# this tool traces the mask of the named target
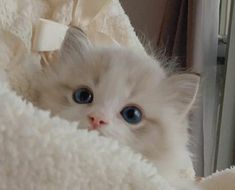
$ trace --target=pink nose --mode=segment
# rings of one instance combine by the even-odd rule
[[[109,123],[104,119],[100,117],[96,116],[91,115],[93,116],[88,116],[89,121],[91,125],[91,130],[94,130],[100,128],[105,125]]]

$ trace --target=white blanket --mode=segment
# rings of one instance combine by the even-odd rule
[[[234,167],[230,169],[226,169],[223,171],[219,171],[204,179],[200,181],[200,185],[203,190],[235,190],[235,167]]]

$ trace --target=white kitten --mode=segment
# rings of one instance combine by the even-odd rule
[[[38,92],[38,99],[36,104],[43,109],[50,110],[54,114],[71,121],[80,121],[80,125],[91,130],[95,129],[103,135],[117,140],[121,143],[128,145],[135,151],[140,153],[153,162],[157,166],[159,173],[175,185],[181,184],[179,177],[184,169],[191,168],[192,164],[187,146],[188,139],[187,128],[187,115],[194,102],[199,83],[199,77],[192,74],[181,74],[168,76],[156,61],[148,55],[131,51],[122,47],[96,47],[91,44],[84,33],[77,28],[71,27],[68,31],[61,49],[58,63],[38,74],[35,85]]]

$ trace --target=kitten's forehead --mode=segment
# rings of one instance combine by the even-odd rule
[[[112,83],[119,82],[123,81],[125,84],[130,85],[138,84],[140,85],[148,80],[154,80],[156,83],[161,80],[165,77],[164,71],[157,62],[150,57],[145,54],[146,53],[134,52],[126,49],[120,48],[115,48],[111,49],[104,49],[97,51],[95,55],[93,60],[91,61],[93,66],[96,69],[92,69],[96,75],[100,78],[107,78],[105,79]]]
[[[95,52],[94,57],[87,63],[87,67],[90,67],[90,77],[93,81],[97,88],[98,92],[103,98],[108,99],[112,98],[113,99],[118,96],[123,99],[145,93],[152,90],[164,77],[165,79],[165,74],[163,70],[157,62],[145,54],[141,53],[138,53],[121,48],[119,49],[104,49]]]

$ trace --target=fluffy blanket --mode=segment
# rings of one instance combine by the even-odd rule
[[[128,148],[120,145],[115,141],[100,136],[95,132],[89,132],[77,129],[77,123],[70,123],[59,118],[50,118],[49,113],[33,107],[31,103],[23,100],[32,98],[28,76],[40,67],[40,55],[32,50],[32,41],[34,33],[34,26],[40,17],[54,20],[67,25],[71,24],[81,26],[95,43],[111,43],[116,42],[121,45],[145,51],[135,34],[131,25],[118,0],[23,0],[0,0],[0,100],[1,104],[0,109],[0,190],[7,190],[59,190],[92,189],[100,190],[111,189],[139,189],[170,190],[176,189],[171,186],[157,173],[157,169],[139,155],[134,153]],[[191,175],[183,175],[188,179]]]
[[[234,168],[223,170],[225,171],[219,171],[206,178],[201,180],[199,184],[202,189],[205,190],[235,190],[235,167],[232,167]]]

